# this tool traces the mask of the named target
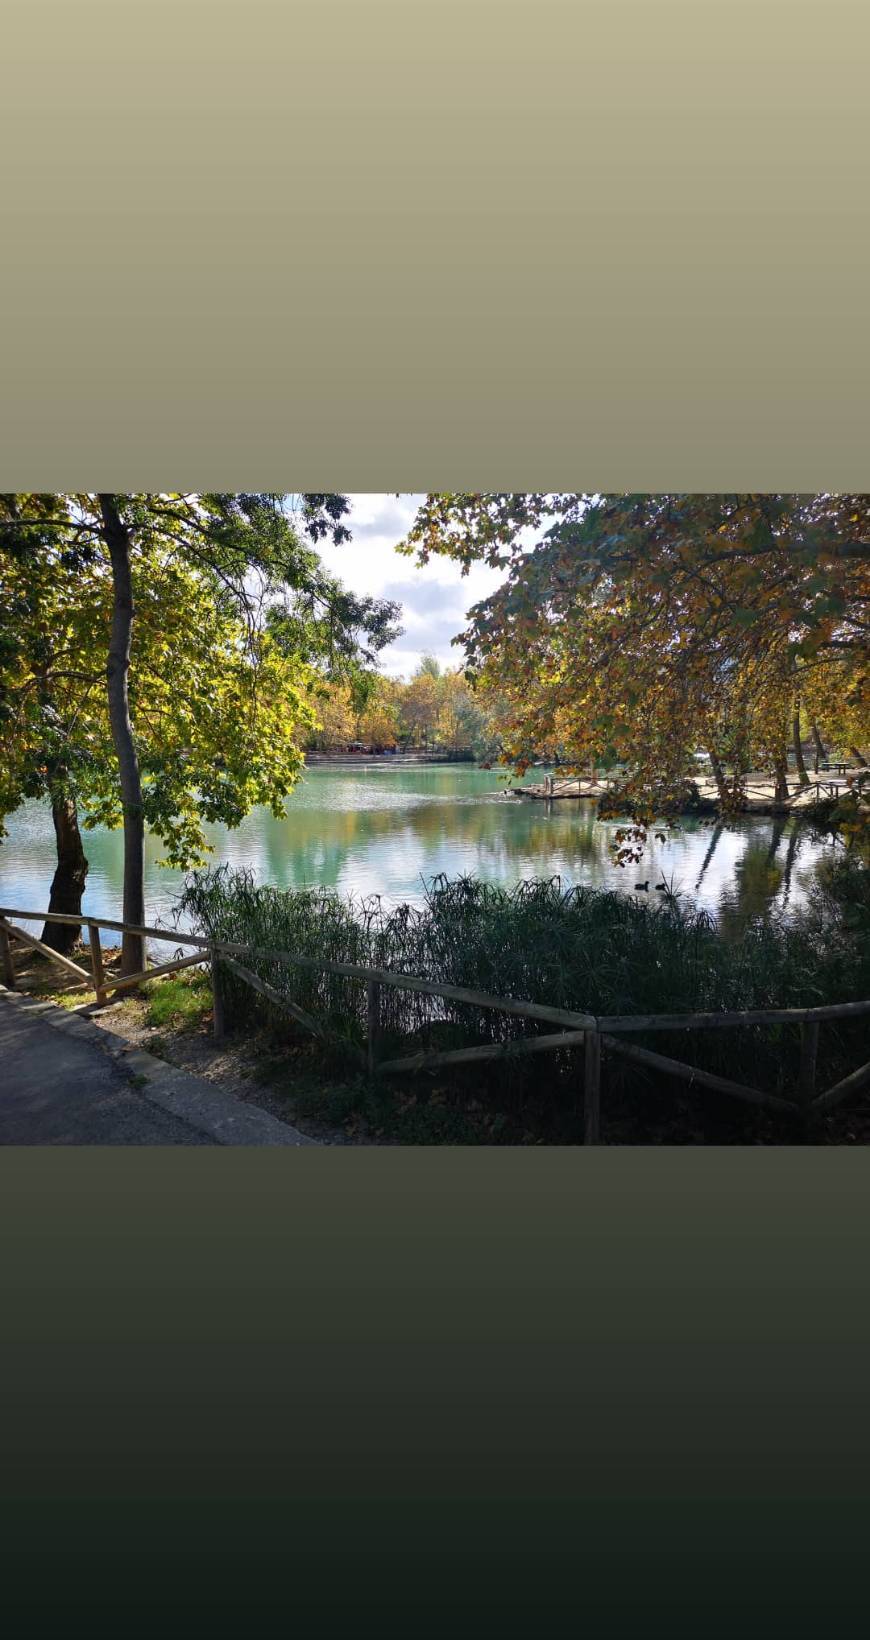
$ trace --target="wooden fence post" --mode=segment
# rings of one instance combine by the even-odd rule
[[[374,1076],[376,1067],[378,1045],[380,1034],[380,984],[373,980],[367,980],[367,1067],[369,1076]]]
[[[812,1102],[815,1096],[817,1055],[819,1034],[819,1025],[816,1020],[805,1021],[801,1026],[801,1048],[798,1087],[802,1116],[804,1136],[808,1136],[812,1118]]]
[[[15,974],[8,931],[5,922],[0,919],[0,955],[2,959],[3,980],[8,989],[15,990]]]
[[[213,1036],[216,1041],[221,1040],[225,1033],[225,1023],[224,1002],[218,965],[217,950],[213,946],[210,951],[211,975],[213,1002]]]
[[[88,922],[88,929],[92,969],[97,1003],[101,1006],[107,1001],[107,993],[105,987],[105,977],[99,928],[95,924]]]
[[[585,1035],[584,1070],[584,1144],[598,1144],[600,1140],[600,1087],[601,1065],[601,1034],[597,1031],[588,1030]]]

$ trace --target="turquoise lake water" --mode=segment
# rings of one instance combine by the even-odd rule
[[[748,917],[777,906],[800,907],[818,862],[829,848],[790,823],[757,816],[726,828],[691,820],[667,844],[652,844],[640,868],[615,866],[607,847],[617,825],[596,821],[592,805],[569,800],[547,803],[503,797],[500,773],[465,764],[398,766],[388,763],[361,767],[312,766],[288,802],[286,819],[277,820],[266,810],[254,810],[237,829],[207,828],[216,861],[253,868],[259,880],[283,887],[320,886],[355,895],[381,894],[390,903],[422,900],[424,884],[441,872],[453,877],[466,873],[509,886],[524,878],[560,876],[566,884],[581,883],[633,893],[638,880],[672,881],[688,901],[703,906],[736,932]],[[45,909],[54,865],[54,835],[47,806],[31,802],[9,820],[9,835],[0,845],[0,904]],[[121,917],[122,834],[101,829],[84,835],[90,866],[84,905],[93,916]],[[145,849],[148,920],[167,918],[185,874],[159,866],[161,842],[150,836]]]

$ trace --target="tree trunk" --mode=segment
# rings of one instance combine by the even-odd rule
[[[815,747],[814,772],[818,775],[820,762],[827,762],[827,753],[818,728],[817,723],[813,720],[811,726],[811,730]]]
[[[778,804],[787,803],[789,797],[787,759],[787,753],[784,745],[782,750],[778,753],[774,761],[775,782],[774,797],[774,802]]]
[[[88,865],[82,843],[74,797],[55,789],[52,793],[52,816],[56,840],[57,865],[52,882],[48,908],[50,912],[80,915]],[[43,943],[62,954],[69,954],[81,934],[81,926],[46,922],[40,936]]]
[[[728,797],[727,784],[722,766],[717,754],[711,746],[707,748],[720,801],[723,805],[727,803]]]
[[[792,722],[792,734],[796,768],[799,783],[801,787],[808,787],[810,782],[803,755],[800,730],[800,703],[796,701]]]
[[[867,760],[861,752],[855,747],[853,746],[849,748],[850,753],[854,758],[857,766],[862,767],[867,767],[868,765]]]
[[[129,532],[121,517],[114,494],[100,494],[99,499],[112,569],[114,598],[107,672],[109,713],[113,743],[118,760],[123,811],[124,849],[123,921],[140,926],[144,923],[144,819],[139,765],[129,712],[128,679],[134,611],[132,591]],[[124,932],[122,940],[121,974],[131,974],[144,969],[144,942],[141,936]]]

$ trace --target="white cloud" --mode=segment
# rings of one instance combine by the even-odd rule
[[[416,569],[414,560],[398,554],[395,549],[411,525],[423,495],[354,494],[350,496],[352,511],[349,523],[354,540],[340,547],[320,542],[319,549],[328,568],[357,593],[397,600],[404,606],[401,621],[405,635],[382,652],[381,669],[391,676],[408,676],[425,653],[434,654],[442,665],[455,667],[463,662],[463,648],[451,645],[451,638],[467,627],[466,613],[472,606],[493,591],[502,578],[499,573],[478,564],[464,578],[457,564],[447,559],[433,559],[424,569]]]

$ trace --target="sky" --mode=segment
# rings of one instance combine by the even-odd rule
[[[495,589],[504,577],[486,566],[475,566],[464,578],[457,564],[445,559],[433,559],[424,569],[416,569],[414,560],[398,554],[394,548],[407,532],[424,495],[354,494],[348,496],[353,510],[347,522],[352,532],[352,542],[337,547],[320,541],[317,548],[326,566],[355,592],[398,601],[403,605],[400,622],[405,634],[381,653],[380,670],[392,677],[410,677],[423,655],[432,653],[442,665],[454,668],[464,663],[463,647],[451,645],[451,639],[467,626],[465,616],[470,607]]]

